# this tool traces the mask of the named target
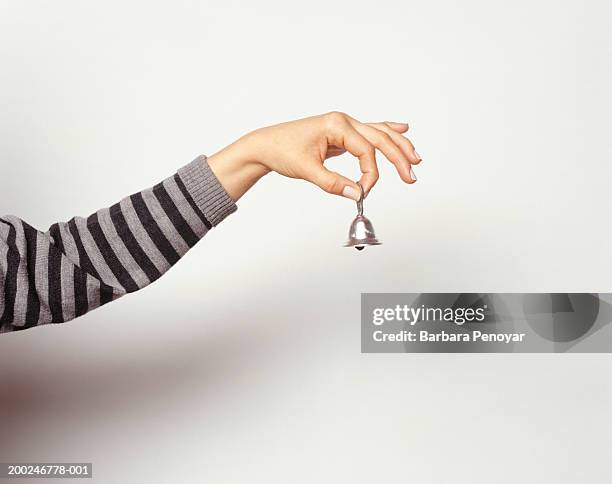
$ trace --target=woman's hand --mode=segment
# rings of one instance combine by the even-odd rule
[[[328,192],[355,200],[359,200],[360,190],[356,183],[337,173],[328,170],[323,164],[326,159],[348,152],[358,158],[362,175],[360,181],[367,195],[379,178],[374,151],[379,150],[396,168],[401,179],[407,183],[413,183],[417,180],[411,167],[422,161],[411,142],[403,134],[409,129],[407,124],[394,122],[362,123],[343,113],[331,112],[326,114],[280,124],[256,130],[244,136],[232,144],[208,158],[208,163],[231,197],[236,201],[258,180],[272,170],[287,177],[308,180]]]

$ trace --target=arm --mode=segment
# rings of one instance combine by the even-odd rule
[[[155,281],[171,267],[213,227],[236,209],[235,203],[227,194],[209,167],[205,157],[199,157],[159,184],[125,198],[111,207],[102,209],[87,217],[74,217],[70,221],[53,224],[46,233],[40,232],[15,216],[0,217],[0,332],[24,329],[38,325],[68,321],[131,292],[138,290]]]
[[[375,150],[379,151],[394,164],[401,179],[408,183],[417,181],[411,166],[421,161],[411,142],[402,135],[409,127],[401,123],[362,123],[344,114],[334,112],[316,116],[253,131],[207,159],[200,157],[157,185],[125,198],[109,208],[99,210],[87,218],[75,217],[65,223],[54,223],[47,232],[40,232],[15,216],[0,217],[0,332],[18,330],[44,324],[68,321],[117,298],[142,288],[156,280],[170,268],[214,226],[236,210],[235,202],[262,177],[273,171],[288,177],[307,180],[329,193],[357,200],[360,192],[356,183],[323,167],[327,158],[348,152],[358,158],[362,176],[360,182],[367,195],[378,179]]]

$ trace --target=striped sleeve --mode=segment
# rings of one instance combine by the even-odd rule
[[[213,227],[217,225],[237,208],[208,165],[205,157],[201,156],[155,186],[129,196],[108,208],[101,209],[85,218],[75,217],[66,222],[55,223],[44,234],[15,216],[0,217],[0,333],[24,329],[43,324],[69,321],[128,293],[134,292],[155,281],[168,270]]]

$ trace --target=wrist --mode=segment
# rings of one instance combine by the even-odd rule
[[[258,160],[255,138],[255,133],[250,133],[218,152],[211,156],[207,160],[211,169],[232,199],[236,201],[244,195],[258,180],[271,171]]]

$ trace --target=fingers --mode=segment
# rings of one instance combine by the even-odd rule
[[[390,126],[388,122],[383,123],[366,123],[367,125],[380,130],[388,134],[392,139],[394,143],[396,143],[408,158],[411,164],[415,165],[419,164],[422,160],[419,154],[418,154],[410,140],[400,134]]]
[[[408,131],[409,127],[410,126],[406,123],[401,123],[389,121],[387,121],[383,124],[385,124],[390,128],[395,131],[399,133],[404,133]]]
[[[359,163],[362,174],[360,181],[366,195],[375,184],[379,177],[375,154],[375,148],[367,139],[354,128],[350,121],[349,117],[341,113],[329,113],[327,120],[327,132],[328,144],[330,144],[344,149],[359,159]]]
[[[361,190],[356,183],[343,176],[338,173],[329,170],[322,165],[319,165],[314,173],[312,173],[308,180],[310,181],[328,193],[338,195],[340,195],[358,202],[361,195]]]
[[[346,151],[345,149],[336,147],[334,146],[328,146],[327,152],[326,154],[327,158],[329,158],[341,155],[345,153]]]
[[[366,196],[375,184],[379,177],[376,159],[376,148],[393,163],[403,181],[410,184],[414,183],[417,179],[411,166],[419,163],[421,159],[411,142],[401,134],[409,130],[409,126],[405,123],[390,122],[364,124],[343,113],[333,112],[324,115],[328,148],[327,156],[334,156],[346,150],[359,159],[359,163],[362,174],[360,182]],[[307,179],[320,187],[328,193],[339,195],[358,201],[361,194],[359,186],[354,182],[337,173],[328,170],[321,165],[313,169]]]
[[[410,159],[394,141],[392,137],[385,131],[355,121],[353,124],[356,130],[360,133],[379,150],[384,154],[387,159],[393,163],[401,179],[405,182],[410,184],[416,182],[416,177],[412,171]]]

